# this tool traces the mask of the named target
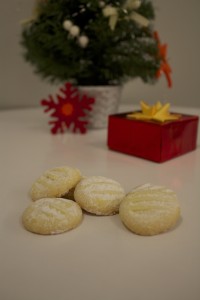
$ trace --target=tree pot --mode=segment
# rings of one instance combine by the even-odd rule
[[[96,129],[107,128],[108,124],[108,116],[111,114],[117,113],[120,101],[121,95],[121,86],[111,86],[107,85],[109,86],[79,86],[79,89],[80,93],[85,93],[89,96],[94,97],[95,101],[93,108],[91,112],[89,112],[88,119],[89,121],[88,128],[92,129]]]

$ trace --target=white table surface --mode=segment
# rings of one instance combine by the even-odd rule
[[[91,130],[85,135],[66,133],[62,135],[51,135],[47,124],[48,116],[43,113],[41,108],[0,111],[0,173],[1,177],[0,208],[0,300],[83,300],[196,300],[200,300],[200,148],[200,131],[198,135],[198,146],[196,150],[180,157],[161,164],[155,163],[109,150],[106,145],[107,135],[107,130]],[[120,220],[118,215],[102,217],[84,215],[84,220],[78,228],[59,235],[49,236],[42,236],[25,231],[21,223],[21,215],[30,202],[28,192],[33,181],[48,168],[65,165],[79,168],[84,176],[100,175],[112,178],[120,182],[127,192],[135,186],[149,182],[158,185],[164,185],[176,192],[181,203],[182,217],[176,228],[166,233],[150,237],[144,237],[133,234],[124,227]],[[179,108],[179,112],[200,115],[200,110]]]

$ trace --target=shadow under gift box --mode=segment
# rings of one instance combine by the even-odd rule
[[[153,121],[148,121],[136,120],[127,118],[127,115],[133,112],[128,112],[126,113],[115,114],[109,116],[107,145],[110,149],[128,154],[142,158],[160,163],[179,156],[195,149],[197,142],[198,120],[199,120],[198,116],[188,115],[181,115],[180,119],[173,121],[165,121],[164,123],[160,123]]]

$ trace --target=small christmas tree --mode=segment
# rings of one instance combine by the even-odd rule
[[[152,20],[154,20],[154,9],[150,0],[106,0],[102,1],[96,0],[38,0],[36,4],[36,9],[33,17],[24,24],[22,35],[22,44],[25,50],[24,54],[27,61],[34,65],[35,71],[43,77],[53,82],[57,82],[70,81],[78,85],[107,85],[120,84],[130,79],[137,77],[141,78],[145,82],[154,83],[157,79],[161,71],[167,73],[171,72],[167,64],[166,58],[160,50],[161,49],[159,41],[155,36],[152,24]]]

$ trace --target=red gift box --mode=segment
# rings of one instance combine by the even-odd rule
[[[180,119],[171,121],[167,121],[163,123],[159,123],[154,121],[148,121],[136,120],[127,118],[128,113],[109,115],[108,132],[108,138],[107,142],[110,149],[132,155],[160,163],[179,156],[195,149],[197,141],[198,121],[198,116],[186,115],[181,115]]]

